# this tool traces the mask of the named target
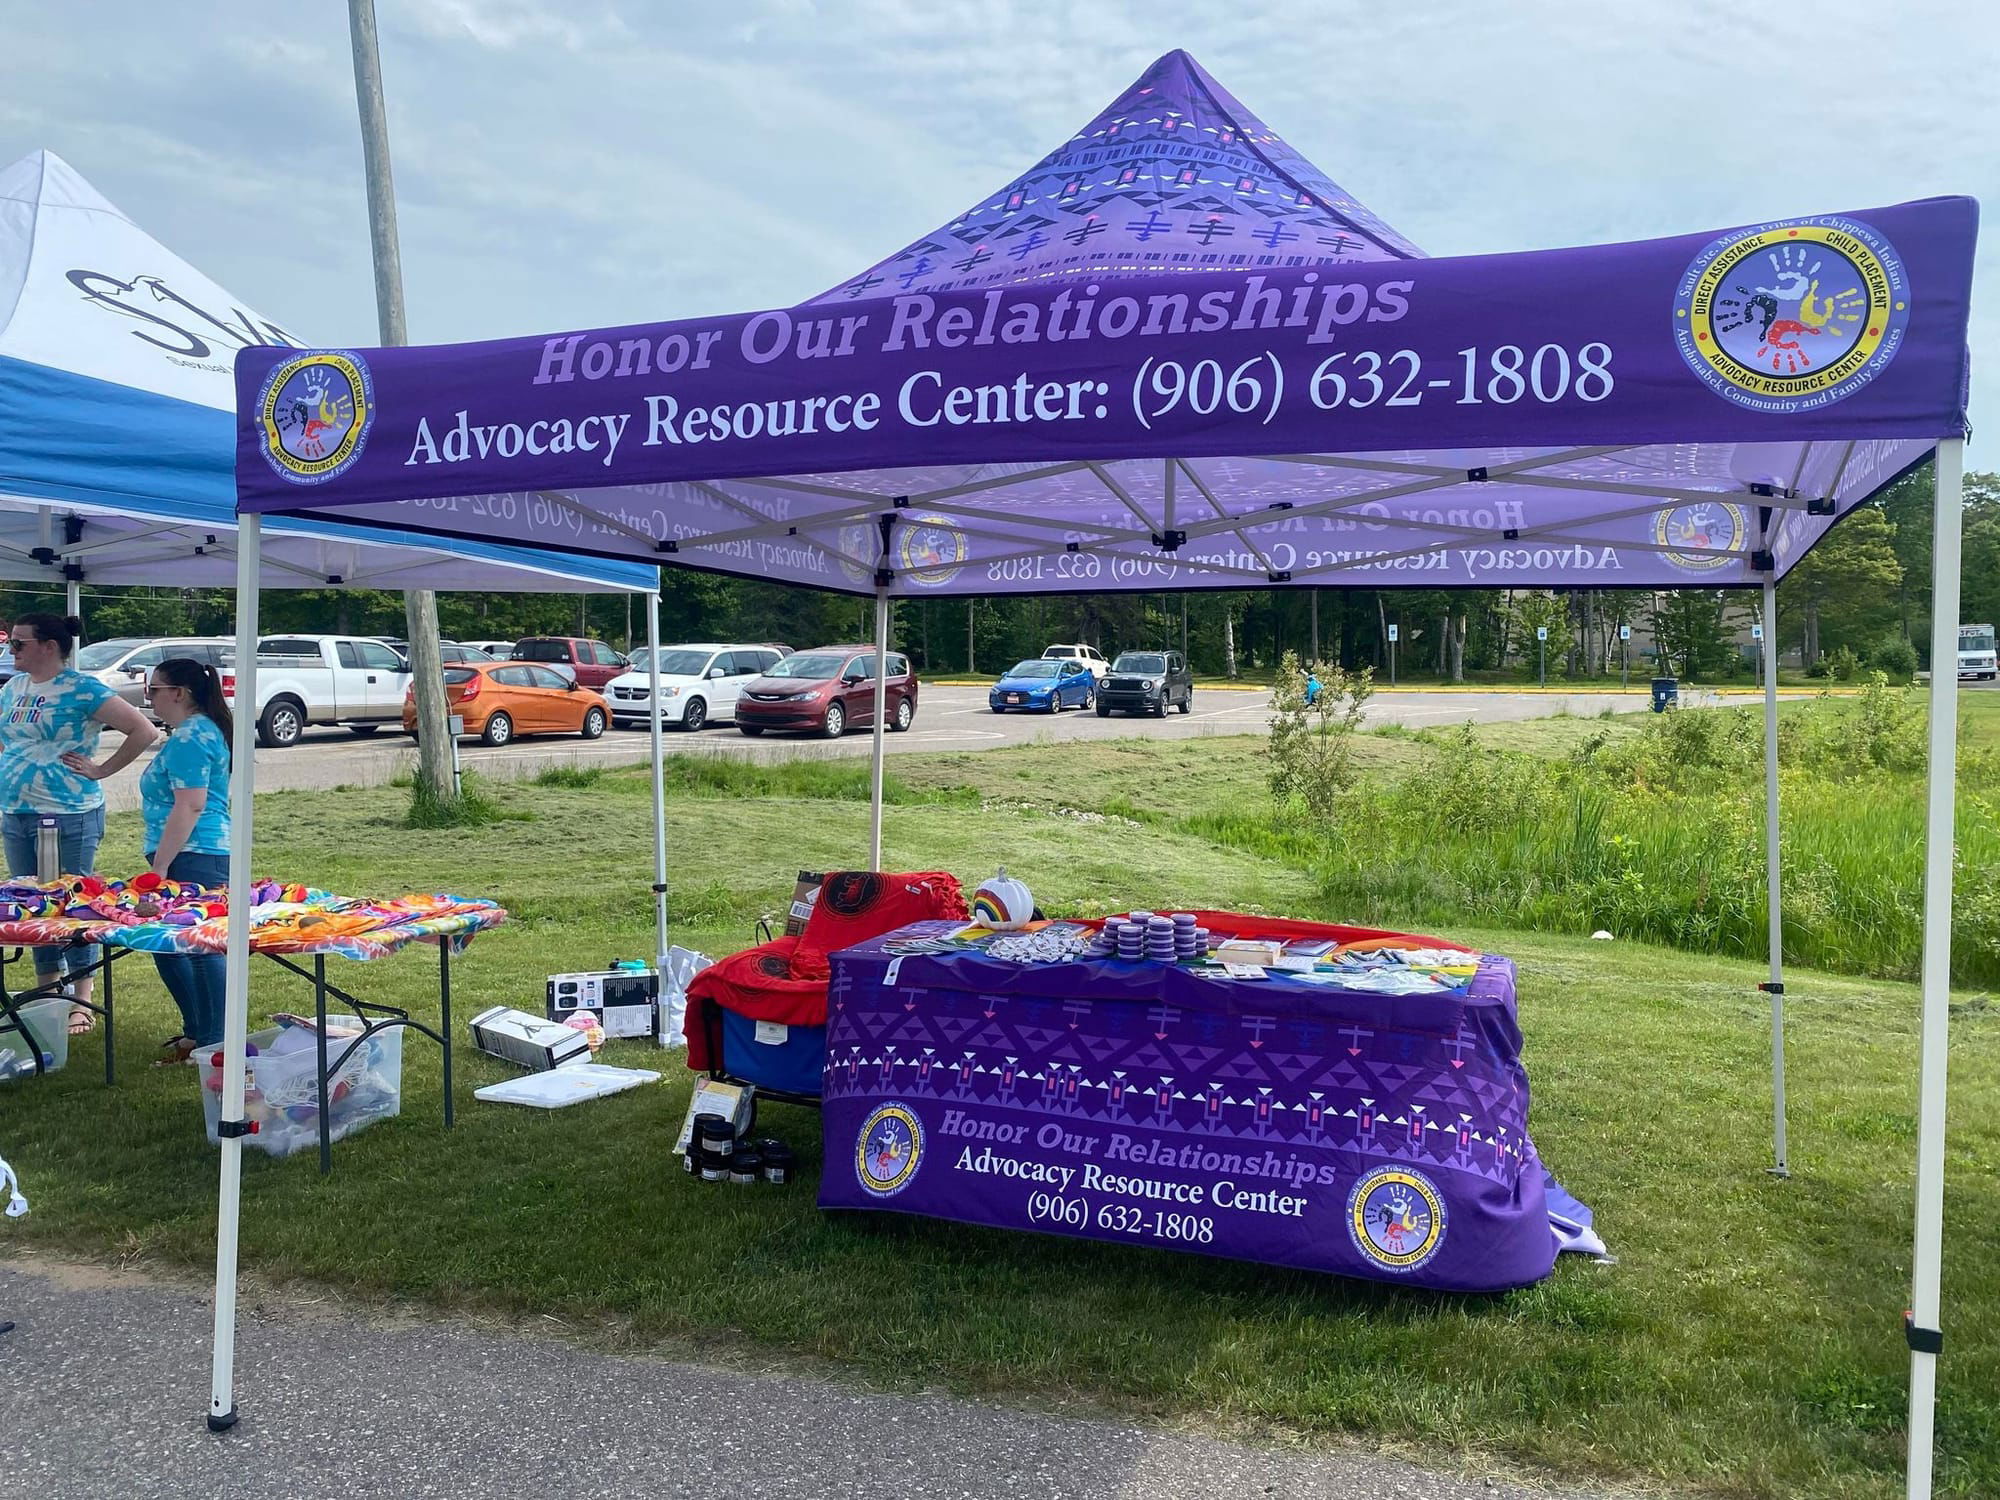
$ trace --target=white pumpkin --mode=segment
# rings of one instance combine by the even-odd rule
[[[983,926],[995,931],[1022,930],[1032,918],[1034,903],[1028,887],[1022,881],[1008,876],[1003,866],[995,876],[981,883],[974,895],[971,905],[972,918]]]

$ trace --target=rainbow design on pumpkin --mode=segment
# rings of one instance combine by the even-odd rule
[[[1012,931],[1024,929],[1032,918],[1034,903],[1028,887],[1019,880],[1008,876],[1003,866],[996,874],[978,887],[970,904],[970,910],[973,921],[993,931]]]

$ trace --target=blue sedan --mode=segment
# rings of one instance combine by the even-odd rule
[[[1000,713],[1010,710],[1058,712],[1066,706],[1089,707],[1093,701],[1095,680],[1087,667],[1078,661],[1038,658],[1019,662],[999,679],[989,692],[989,704],[993,712]]]

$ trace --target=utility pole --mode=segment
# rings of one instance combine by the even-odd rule
[[[372,257],[382,344],[401,347],[407,340],[394,196],[373,0],[349,0],[350,31],[369,210]],[[426,589],[405,592],[408,651],[417,715],[419,779],[439,802],[455,801],[455,794],[435,593]]]
[[[967,598],[967,672],[969,676],[977,675],[975,640],[974,632],[976,599]]]

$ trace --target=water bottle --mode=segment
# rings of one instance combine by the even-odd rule
[[[59,821],[54,815],[44,815],[39,819],[37,831],[37,860],[38,880],[44,884],[52,883],[62,876]]]

